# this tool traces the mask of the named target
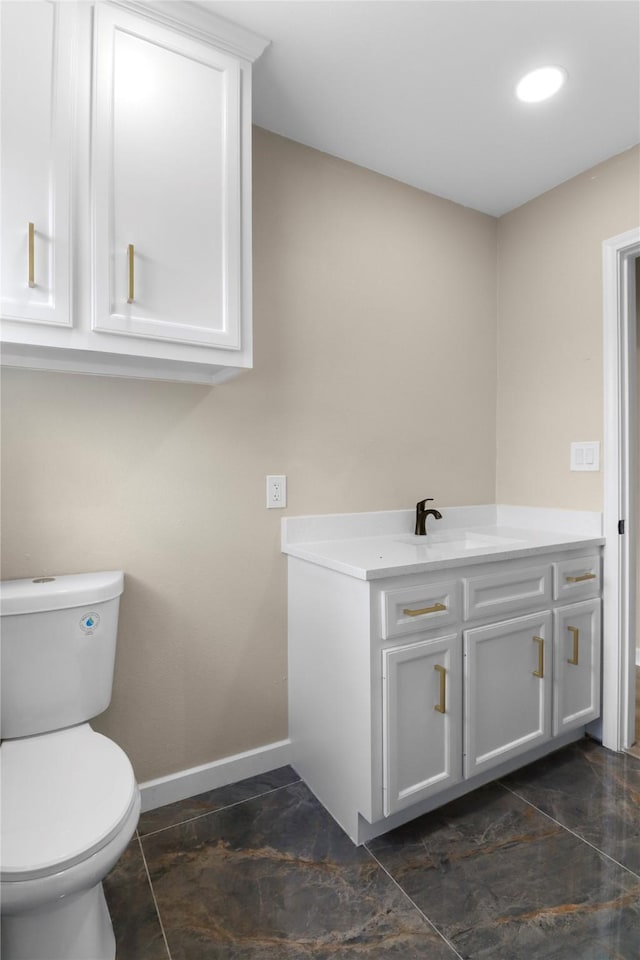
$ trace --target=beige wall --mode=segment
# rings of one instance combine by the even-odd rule
[[[569,471],[570,441],[603,440],[602,241],[640,225],[640,150],[636,147],[592,169],[502,217],[498,225],[498,319],[497,502],[595,510],[603,509],[602,473],[574,472]]]
[[[6,370],[3,377],[3,578],[114,568],[126,570],[113,704],[96,725],[127,749],[141,781],[272,742],[286,736],[286,564],[278,549],[281,511],[265,511],[264,476],[270,472],[289,475],[289,514],[403,508],[428,495],[440,505],[493,502],[495,495],[496,313],[495,220],[257,129],[254,154],[254,211],[255,369],[218,388]]]

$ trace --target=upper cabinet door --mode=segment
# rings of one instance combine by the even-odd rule
[[[94,286],[94,331],[187,344],[232,349],[240,349],[241,273],[241,68],[238,61],[202,42],[122,10],[98,4],[95,10],[93,172]]]
[[[73,80],[75,45],[75,4],[44,2],[5,2],[0,5],[1,31],[1,186],[2,195],[0,280],[2,317],[6,320],[66,327],[71,325],[70,295],[71,235],[71,190],[73,138]]]

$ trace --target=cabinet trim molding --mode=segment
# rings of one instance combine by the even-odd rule
[[[270,44],[270,40],[247,30],[238,25],[218,16],[214,13],[186,0],[163,0],[162,4],[147,2],[143,0],[110,0],[109,5],[122,8],[206,42],[215,44],[219,48],[235,56],[251,62],[255,61]]]

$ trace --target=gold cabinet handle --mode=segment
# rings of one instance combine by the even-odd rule
[[[437,603],[432,606],[419,609],[418,610],[404,609],[402,614],[412,617],[414,617],[432,613],[446,611],[447,607],[441,603]]]
[[[129,243],[127,252],[128,260],[128,296],[127,303],[134,303],[134,245]]]
[[[440,665],[435,665],[434,670],[439,673],[439,703],[434,706],[434,710],[444,714],[446,711],[446,668]]]
[[[533,676],[541,679],[544,678],[544,639],[535,635],[532,641],[538,644],[538,669],[533,672]]]
[[[572,633],[573,639],[573,654],[572,658],[567,659],[567,663],[574,665],[579,665],[579,629],[575,627],[569,626],[566,628]]]
[[[35,229],[34,223],[29,222],[28,227],[28,286],[31,288],[35,287],[35,251],[34,247]]]
[[[577,583],[589,580],[596,579],[596,573],[588,573],[578,576],[566,576],[566,581],[570,583]]]

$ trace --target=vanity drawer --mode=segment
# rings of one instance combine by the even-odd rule
[[[535,609],[543,609],[551,605],[551,571],[550,564],[519,568],[494,574],[468,578],[463,581],[464,597],[464,615],[466,620],[485,618],[497,619],[510,614]]]
[[[460,585],[458,581],[452,580],[382,591],[381,597],[381,630],[383,639],[435,629],[458,620],[460,607],[459,597]]]
[[[563,602],[571,602],[575,599],[584,599],[599,596],[601,589],[601,559],[599,555],[590,555],[557,562],[553,564],[554,574],[554,598]]]

